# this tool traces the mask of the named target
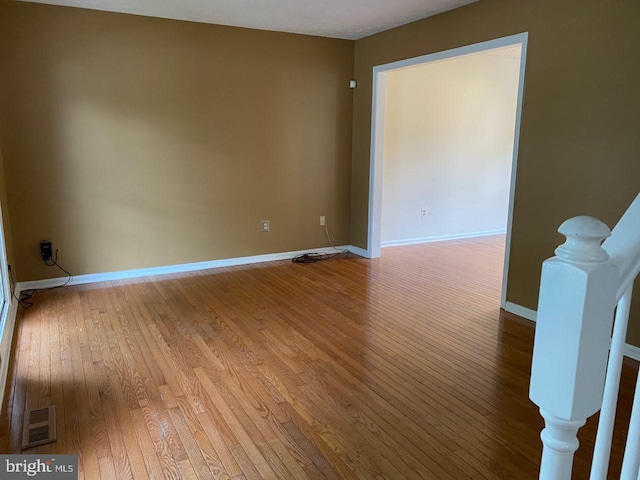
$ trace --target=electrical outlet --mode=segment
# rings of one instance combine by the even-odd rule
[[[270,230],[270,221],[268,220],[262,220],[261,223],[261,232],[269,232]]]
[[[325,226],[326,224],[326,220],[325,216],[320,216],[320,226]]]
[[[52,243],[49,241],[44,240],[40,242],[40,251],[42,259],[42,260],[46,262],[52,258]]]
[[[423,207],[421,210],[421,217],[426,217],[428,213],[428,209],[427,207]]]

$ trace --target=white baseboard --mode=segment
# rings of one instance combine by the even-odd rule
[[[506,311],[532,321],[535,322],[537,318],[537,311],[515,304],[511,302],[506,302],[504,309]]]
[[[537,318],[537,311],[509,302],[506,302],[504,309],[508,312],[519,316],[532,321],[535,322]],[[624,351],[624,355],[628,357],[637,361],[640,361],[640,348],[629,344],[625,343]]]
[[[371,258],[369,251],[355,246],[351,245],[346,248],[350,251],[355,254],[365,258]]]
[[[381,242],[381,248],[387,247],[428,243],[453,240],[472,238],[479,237],[502,234],[506,233],[506,229],[500,229],[496,230],[491,230],[474,232],[437,236],[405,239],[385,241]]]
[[[637,347],[629,344],[625,344],[624,351],[624,355],[628,357],[637,361],[640,361],[640,348]]]
[[[17,313],[18,303],[15,299],[11,299],[11,302],[5,312],[0,327],[0,355],[1,359],[0,372],[0,410],[3,404],[11,356],[11,350],[15,325]],[[19,287],[16,287],[15,294],[18,298],[20,294]]]
[[[336,249],[328,246],[323,248],[250,256],[191,263],[138,269],[90,274],[73,276],[68,285],[76,285],[151,276],[167,274],[179,273],[224,267],[291,259],[298,255],[311,252],[324,253],[336,253]],[[22,291],[36,289],[50,288],[65,283],[67,279],[65,276],[56,278],[32,281],[18,282],[17,287]],[[337,246],[337,250],[351,250],[352,246]]]

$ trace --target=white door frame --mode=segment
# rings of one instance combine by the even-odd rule
[[[0,203],[0,270],[1,294],[3,298],[2,308],[0,310],[0,409],[3,405],[6,383],[10,361],[11,348],[16,317],[17,301],[13,301],[13,295],[8,274],[8,264],[2,212],[2,206]]]
[[[509,263],[515,184],[525,77],[525,72],[528,32],[522,33],[435,53],[376,66],[373,69],[371,147],[369,189],[368,236],[366,255],[369,259],[380,257],[381,233],[382,187],[382,178],[384,142],[384,123],[386,104],[386,89],[387,73],[400,69],[498,48],[515,45],[521,45],[521,54],[513,152],[507,224],[505,255],[502,286],[501,307],[505,308],[506,300],[506,291]]]

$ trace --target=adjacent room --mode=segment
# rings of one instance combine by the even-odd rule
[[[233,2],[226,0],[159,2],[92,0],[0,0],[0,453],[21,462],[29,454],[72,470],[78,478],[191,479],[538,479],[587,478],[591,469],[605,469],[598,479],[638,478],[635,442],[640,443],[640,428],[630,421],[640,352],[640,310],[631,299],[634,279],[640,269],[639,194],[640,65],[640,7],[636,2],[460,0],[394,0]],[[377,73],[386,66],[435,55],[438,61],[386,72],[383,137],[378,137]],[[556,463],[566,476],[555,475],[541,459],[558,453],[558,431],[574,432]],[[608,422],[614,427],[611,446],[599,439]],[[384,169],[376,171],[376,150],[383,143]],[[562,268],[542,267],[553,255]]]
[[[382,188],[381,246],[394,246],[464,238],[506,234],[514,147],[520,66],[522,45],[515,45],[429,62],[389,71],[386,75]]]
[[[502,289],[506,288],[509,243],[515,182],[513,175],[517,158],[516,139],[522,106],[523,72],[525,67],[522,51],[524,38],[505,39],[506,46],[486,46],[473,53],[453,51],[449,57],[425,56],[382,67],[377,76],[375,140],[376,150],[373,155],[383,157],[372,162],[372,177],[381,176],[381,187],[373,190],[370,205],[381,204],[378,222],[373,222],[376,232],[372,232],[368,241],[378,241],[383,248],[414,244],[413,252],[429,248],[416,245],[434,242],[486,237],[481,240],[467,241],[469,245],[481,245],[496,252],[487,256],[480,247],[476,252],[485,259],[482,268],[504,270]],[[495,299],[496,304],[504,307],[505,291]],[[495,265],[488,265],[489,259],[494,259]]]

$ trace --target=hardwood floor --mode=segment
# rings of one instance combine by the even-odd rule
[[[381,259],[367,260],[354,256],[308,265],[278,262],[73,287],[37,293],[34,307],[20,313],[8,396],[0,423],[0,452],[19,452],[23,411],[56,404],[58,441],[26,453],[78,453],[81,478],[188,479],[198,478],[267,479],[536,479],[541,449],[539,434],[543,423],[527,395],[534,327],[528,322],[498,311],[504,236],[385,249]],[[587,478],[594,433],[595,418],[580,433],[582,445],[576,460],[575,478]],[[621,390],[620,424],[627,423],[637,364],[626,362]],[[621,431],[616,434],[612,479],[620,469]]]

